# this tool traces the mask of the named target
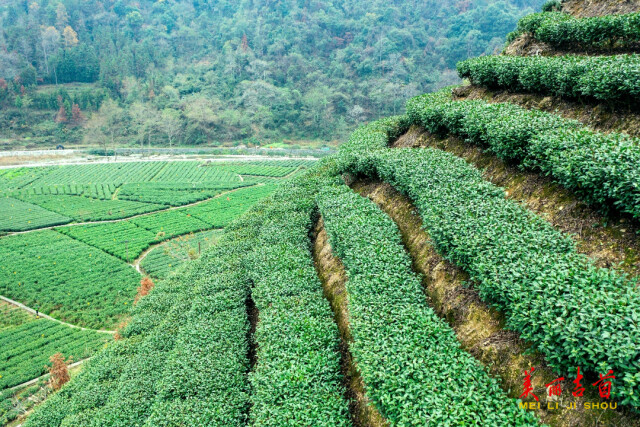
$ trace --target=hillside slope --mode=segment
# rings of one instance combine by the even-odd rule
[[[628,110],[624,127],[617,128],[617,121],[580,122],[590,114],[571,110],[581,100],[593,107],[618,112],[640,77],[635,70],[609,101],[597,97],[573,99],[556,113],[550,97],[545,111],[519,105],[511,92],[523,91],[519,71],[498,57],[476,59],[460,65],[461,74],[470,74],[474,87],[425,94],[408,100],[405,114],[375,121],[356,130],[335,155],[284,184],[227,228],[218,245],[141,300],[118,341],[90,362],[86,370],[36,411],[24,425],[338,425],[468,425],[637,426],[640,403],[640,298],[639,288],[640,146],[633,123],[637,110]],[[499,103],[479,84],[488,80],[505,92]],[[602,87],[615,85],[617,73],[603,74]],[[563,84],[589,85],[577,77]],[[538,74],[534,57],[529,78]],[[87,400],[89,390],[101,392]]]
[[[144,138],[150,125],[155,141],[170,142],[163,126],[150,124],[157,111],[167,110],[162,122],[178,124],[179,141],[189,144],[217,141],[303,139],[340,140],[361,121],[401,111],[406,98],[456,82],[455,62],[470,56],[491,53],[500,48],[505,34],[512,31],[518,18],[540,6],[543,0],[514,0],[459,2],[436,1],[390,3],[378,0],[335,2],[281,1],[276,4],[268,2],[139,1],[135,3],[104,1],[83,2],[41,0],[27,4],[14,0],[0,4],[0,106],[11,109],[0,117],[0,138],[53,136],[77,142],[83,135],[75,130],[80,119],[71,115],[74,102],[87,117],[100,106],[106,94],[120,102],[127,115],[110,106],[109,112],[118,116],[109,121],[118,130],[115,135]],[[47,109],[48,117],[34,118],[35,112]]]

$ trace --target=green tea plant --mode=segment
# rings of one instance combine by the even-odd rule
[[[218,166],[220,163],[205,163],[198,161],[176,161],[174,162],[168,162],[164,168],[162,168],[158,174],[152,177],[151,181],[156,182],[190,183],[207,182],[239,182],[241,181],[236,174]],[[132,183],[137,181],[128,181]]]
[[[12,198],[0,198],[0,211],[2,214],[0,217],[0,231],[22,231],[64,224],[73,221],[69,217],[47,210],[39,206],[16,199]]]
[[[189,183],[169,182],[150,182],[125,184],[118,190],[118,198],[124,200],[130,200],[149,203],[156,203],[173,206],[180,206],[211,198],[225,191],[250,185],[252,184],[248,182],[233,181],[212,181],[210,182]]]
[[[41,406],[27,421],[26,425],[89,425],[97,422],[103,425],[163,425],[175,423],[179,420],[182,425],[243,425],[248,404],[248,387],[246,375],[248,368],[248,345],[246,338],[249,326],[244,303],[249,290],[249,283],[241,277],[240,258],[248,249],[241,231],[231,231],[226,243],[219,251],[215,248],[192,263],[187,264],[180,273],[158,283],[148,295],[139,300],[132,311],[132,319],[122,332],[124,338],[95,357],[77,378]],[[86,393],[91,390],[101,390],[94,396]]]
[[[323,296],[321,285],[312,262],[309,234],[313,225],[311,216],[315,208],[315,195],[325,180],[311,175],[286,183],[268,199],[260,214],[263,223],[254,242],[254,251],[247,259],[245,267],[253,283],[252,297],[259,312],[259,319],[254,337],[257,346],[256,364],[250,375],[251,399],[250,424],[269,426],[296,425],[345,426],[350,424],[341,375],[338,331],[329,304]]]
[[[70,217],[79,222],[90,221],[98,221],[125,218],[166,208],[165,205],[138,202],[123,200],[104,200],[81,196],[65,195],[35,195],[31,196],[21,196],[21,200],[33,204],[35,204],[47,210],[58,213],[62,215]]]
[[[19,190],[15,190],[9,194],[17,197],[21,196],[38,195],[83,195],[98,199],[111,199],[117,187],[115,184],[106,183],[108,184],[67,184],[36,186],[27,186]]]
[[[325,187],[318,196],[319,210],[324,220],[331,247],[344,264],[348,278],[346,285],[350,325],[353,340],[350,350],[362,376],[368,396],[383,416],[393,425],[423,425],[431,423],[442,425],[469,424],[481,419],[484,425],[538,425],[535,416],[519,407],[517,401],[509,398],[471,355],[462,350],[453,329],[434,312],[427,304],[419,277],[411,270],[411,261],[405,250],[396,224],[372,202],[354,193],[343,185],[338,187]]]
[[[0,247],[0,294],[20,302],[51,316],[70,323],[95,329],[114,327],[130,308],[139,279],[138,273],[124,262],[93,247],[52,230],[43,230],[24,234],[2,237]]]
[[[179,237],[156,247],[149,252],[140,264],[145,273],[154,278],[163,279],[167,277],[171,271],[176,270],[184,263],[199,256],[198,250],[203,251],[217,243],[218,239],[224,230],[212,230],[195,233]]]
[[[240,215],[253,205],[259,200],[271,194],[276,187],[273,185],[263,185],[259,186],[253,186],[229,193],[197,205],[179,211],[205,222],[215,228],[222,228],[228,225],[234,219]]]
[[[123,162],[121,163],[103,163],[79,165],[71,165],[53,166],[41,168],[44,173],[27,185],[20,188],[72,184],[111,184],[117,186],[127,182],[144,182],[156,175],[168,165],[168,162]]]
[[[471,79],[471,83],[491,88],[533,92],[559,96],[573,99],[582,98],[637,107],[640,93],[640,80],[638,76],[640,65],[640,56],[634,55],[596,56],[591,57],[579,56],[555,56],[551,57],[533,56],[528,57],[512,56],[487,56],[469,59],[457,64],[459,77]]]
[[[237,164],[233,165],[221,165],[220,167],[231,172],[242,175],[273,177],[283,177],[295,171],[299,167],[292,166],[262,165],[258,164]]]
[[[7,425],[31,409],[46,398],[48,393],[48,388],[46,379],[42,378],[33,385],[15,390],[9,389],[0,392],[0,424]]]
[[[518,34],[529,33],[537,40],[548,43],[559,48],[583,49],[608,48],[615,46],[626,47],[635,47],[640,41],[640,13],[636,13],[579,18],[565,13],[551,11],[547,13],[539,13],[526,16],[519,21],[517,30]]]
[[[450,133],[459,136],[472,143],[488,148],[502,159],[541,171],[580,196],[585,200],[605,210],[612,208],[640,218],[640,176],[637,166],[640,162],[640,143],[638,139],[615,133],[606,134],[589,130],[576,121],[562,118],[556,115],[527,109],[508,103],[487,103],[483,101],[452,101],[439,94],[414,97],[406,105],[411,122],[424,126],[429,132],[445,135]]]
[[[130,220],[131,223],[148,230],[158,236],[158,240],[204,230],[211,228],[210,225],[190,215],[189,213],[182,210],[175,210],[156,213],[153,215],[138,217]]]
[[[441,150],[429,149],[381,149],[374,151],[364,151],[361,159],[344,169],[351,173],[377,177],[389,183],[412,199],[419,210],[434,245],[443,256],[469,273],[481,297],[498,308],[506,315],[507,327],[520,333],[521,337],[546,356],[547,362],[558,371],[566,373],[580,365],[586,372],[605,373],[612,368],[618,379],[613,392],[622,404],[639,406],[640,369],[640,336],[637,319],[640,302],[636,281],[612,270],[598,268],[584,256],[577,253],[571,240],[556,230],[549,224],[517,204],[505,199],[503,190],[483,180],[481,173],[463,160]]]
[[[115,222],[56,228],[57,231],[99,249],[124,261],[129,262],[133,261],[145,250],[152,244],[166,239],[157,235],[157,234],[128,221]]]
[[[51,355],[60,352],[76,361],[89,357],[112,339],[112,335],[69,327],[46,319],[37,319],[33,316],[21,324],[0,329],[0,391],[24,383],[47,373],[45,367]]]
[[[182,271],[161,282],[135,305],[130,322],[122,332],[125,339],[116,342],[91,360],[81,374],[36,410],[24,426],[55,425],[166,425],[177,424],[189,426],[212,425],[239,426],[247,424],[247,415],[250,404],[250,388],[247,380],[249,345],[248,338],[249,325],[245,304],[252,284],[247,275],[247,256],[259,247],[257,237],[266,218],[272,218],[271,228],[288,229],[278,222],[287,220],[289,211],[296,218],[303,218],[293,208],[295,203],[282,211],[275,208],[283,200],[296,202],[308,209],[313,207],[313,194],[299,184],[282,191],[273,209],[268,201],[257,205],[227,227],[218,245],[206,251],[198,260],[187,264]],[[312,296],[302,292],[289,300],[298,310],[295,316],[283,307],[271,312],[281,316],[272,316],[266,307],[259,317],[264,320],[262,333],[263,358],[251,381],[257,384],[272,371],[280,382],[270,382],[252,391],[265,420],[280,425],[277,420],[304,420],[336,425],[336,420],[346,420],[347,406],[343,399],[339,378],[339,356],[337,352],[337,329],[332,322],[331,313],[315,278],[317,288]],[[287,393],[282,381],[302,387],[299,380],[310,374],[309,381],[317,387],[306,394],[291,392],[291,403],[273,399],[276,393]],[[263,286],[279,286],[283,283],[272,280],[285,273],[284,267],[265,259],[273,275]],[[294,332],[306,331],[309,325],[316,325],[310,330],[321,333],[316,341],[309,335],[310,345],[303,346],[303,340],[295,338]],[[286,341],[274,326],[290,319],[291,337]],[[282,341],[302,346],[299,352],[286,353]],[[308,229],[295,228],[296,239],[308,239]],[[266,298],[272,289],[255,287],[262,290]],[[299,372],[295,377],[287,377],[287,372]],[[307,264],[311,256],[306,247]],[[316,321],[309,323],[317,315],[323,315]],[[300,277],[300,285],[307,283]],[[316,350],[305,354],[303,350]]]
[[[19,168],[4,169],[0,170],[0,193],[5,194],[17,189],[23,188],[47,173],[47,168],[36,168],[23,167]]]

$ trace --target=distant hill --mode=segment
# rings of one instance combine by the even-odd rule
[[[0,6],[0,79],[0,103],[6,107],[42,109],[43,105],[30,103],[30,84],[97,83],[96,99],[103,100],[103,88],[127,110],[137,101],[151,109],[145,116],[157,117],[153,110],[171,109],[179,122],[179,140],[188,143],[244,140],[253,136],[261,140],[298,139],[337,140],[361,122],[401,111],[406,98],[456,82],[456,61],[502,49],[505,34],[513,30],[519,18],[540,8],[543,0],[465,0],[454,2],[439,0],[392,2],[378,0],[346,1],[169,1],[89,1],[9,1]],[[57,93],[50,98],[52,112],[47,123],[22,119],[25,125],[17,128],[21,132],[38,124],[48,129],[43,134],[51,134],[57,109]],[[119,136],[145,134],[135,112],[122,119],[129,124],[118,131]],[[64,112],[71,121],[73,98],[62,93]],[[154,137],[168,143],[168,135],[159,128]],[[14,117],[3,126],[7,130],[20,117]],[[72,132],[70,138],[80,139],[81,133]],[[96,102],[89,102],[86,109],[94,110]],[[69,133],[58,132],[58,140]]]

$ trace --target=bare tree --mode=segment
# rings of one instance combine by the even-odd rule
[[[57,29],[52,26],[48,26],[50,27],[43,28],[41,35],[42,40],[41,42],[43,50],[44,57],[45,67],[47,74],[49,74],[48,59],[49,52],[52,52],[59,44],[61,36]]]
[[[182,121],[179,116],[179,112],[173,109],[167,108],[162,111],[161,119],[159,125],[162,131],[167,135],[169,142],[169,147],[171,147],[173,142],[174,138],[178,137],[182,131]]]
[[[139,139],[142,149],[144,145],[145,136],[147,138],[149,148],[151,145],[151,135],[158,126],[159,122],[157,115],[157,111],[148,104],[140,102],[134,102],[130,108],[130,115]]]
[[[89,144],[94,143],[98,143],[102,147],[105,154],[107,154],[107,145],[109,141],[109,138],[105,131],[107,121],[106,116],[95,111],[86,123],[85,128],[84,142]]]

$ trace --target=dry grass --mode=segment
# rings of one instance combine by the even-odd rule
[[[137,293],[134,300],[134,304],[138,302],[140,298],[141,298],[149,294],[149,292],[153,289],[154,285],[154,283],[151,278],[147,277],[143,277],[145,278],[141,279],[140,285],[137,290]]]
[[[58,390],[66,383],[70,380],[70,375],[68,370],[67,363],[71,363],[71,359],[65,362],[64,356],[60,353],[56,353],[49,358],[52,364],[51,368],[49,370],[50,376],[49,383],[51,388],[56,391]]]
[[[69,156],[55,155],[18,155],[16,156],[0,156],[0,166],[12,166],[47,161],[52,161],[59,160]]]
[[[563,11],[578,17],[587,17],[600,16],[614,14],[622,14],[640,11],[640,0],[564,0],[562,7]]]

